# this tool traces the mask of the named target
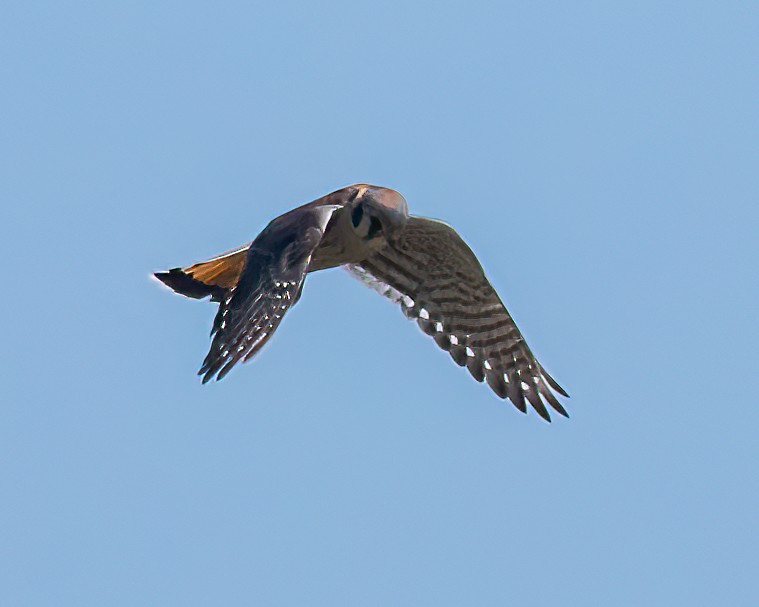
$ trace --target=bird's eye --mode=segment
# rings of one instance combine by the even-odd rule
[[[371,239],[372,238],[382,231],[382,225],[380,221],[375,217],[371,217],[371,219],[367,237]]]
[[[360,204],[355,206],[352,212],[351,216],[351,220],[354,227],[357,228],[362,220],[363,214],[363,205]]]

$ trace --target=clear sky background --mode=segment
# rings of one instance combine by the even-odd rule
[[[192,2],[25,2],[4,3],[0,17],[0,269],[3,278],[0,407],[0,604],[11,606],[390,605],[759,605],[759,508],[756,381],[759,358],[759,210],[759,10],[754,2]],[[445,219],[471,244],[541,362],[573,396],[566,403],[572,417],[546,424],[533,412],[525,416],[472,380],[392,305],[339,269],[310,276],[301,300],[262,355],[218,383],[202,386],[195,374],[206,352],[215,305],[180,298],[149,279],[150,272],[199,260],[251,240],[272,217],[347,184],[362,181],[393,187],[405,194],[413,213]]]

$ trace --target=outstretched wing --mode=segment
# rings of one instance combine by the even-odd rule
[[[221,302],[212,329],[213,341],[199,373],[205,383],[214,377],[223,378],[238,361],[246,361],[258,352],[275,331],[287,311],[299,299],[311,257],[320,242],[335,205],[305,205],[273,220],[249,247],[244,267],[236,284]]]
[[[410,217],[403,231],[384,248],[364,261],[346,266],[363,281],[387,297],[400,303],[405,316],[416,319],[422,331],[433,337],[438,346],[449,352],[456,363],[467,368],[477,381],[485,380],[498,397],[510,399],[516,407],[526,413],[526,401],[546,420],[551,421],[543,400],[563,416],[568,415],[550,388],[567,397],[565,392],[537,361],[501,300],[487,279],[474,253],[450,226],[438,221],[417,217]]]

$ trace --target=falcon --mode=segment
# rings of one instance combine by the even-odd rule
[[[409,215],[406,199],[395,190],[367,184],[356,184],[338,190],[277,217],[250,243],[201,263],[156,273],[155,277],[179,294],[193,298],[207,297],[220,304],[212,327],[212,344],[199,372],[203,382],[224,377],[238,362],[250,360],[273,335],[288,310],[299,300],[306,276],[315,271],[341,266],[384,296],[399,304],[405,316],[411,319],[478,382],[485,382],[501,399],[509,399],[521,412],[527,412],[527,402],[544,420],[551,421],[546,405],[567,418],[568,414],[554,393],[569,396],[537,361],[472,251],[451,226],[439,220]]]

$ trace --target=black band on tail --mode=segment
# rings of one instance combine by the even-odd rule
[[[174,268],[166,272],[159,272],[154,274],[154,276],[174,291],[182,295],[193,298],[199,299],[210,296],[212,301],[222,301],[226,295],[227,289],[216,285],[208,285],[194,278],[185,272],[180,268]]]

